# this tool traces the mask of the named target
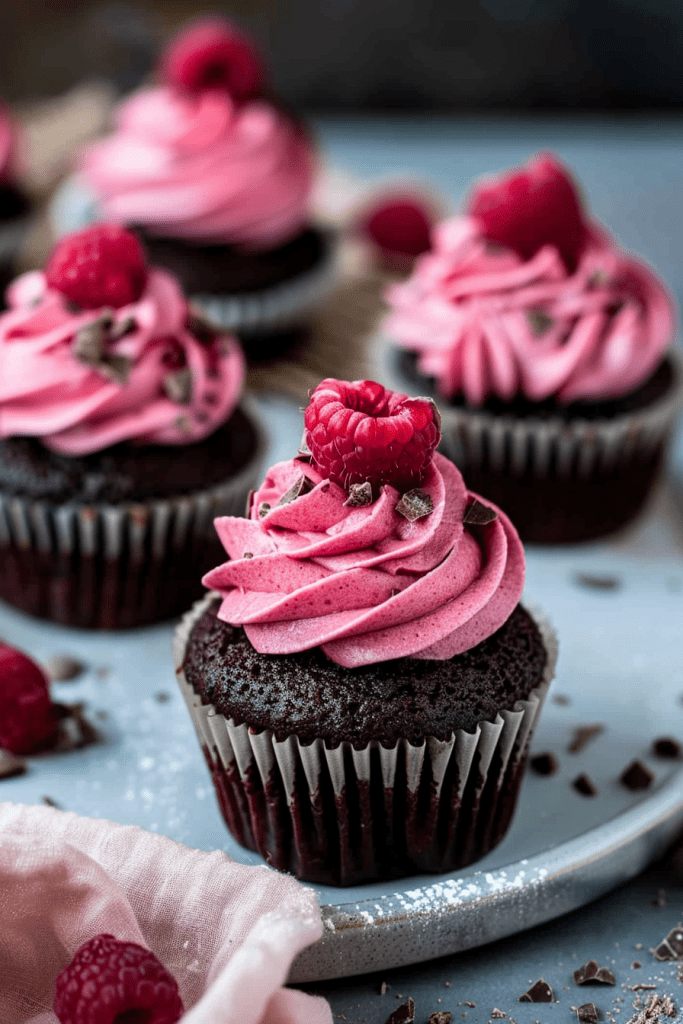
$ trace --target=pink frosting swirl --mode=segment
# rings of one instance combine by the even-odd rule
[[[314,467],[296,459],[273,466],[253,498],[249,518],[217,518],[216,530],[231,560],[209,572],[202,582],[223,594],[218,617],[233,625],[242,625],[253,647],[261,653],[287,654],[319,646],[334,661],[348,668],[408,656],[426,659],[446,659],[471,648],[495,632],[507,619],[520,599],[524,578],[524,552],[516,531],[502,511],[496,520],[474,532],[462,522],[467,506],[472,499],[457,468],[437,452],[421,488],[433,499],[433,512],[411,523],[395,511],[401,494],[386,484],[373,504],[359,508],[349,507],[345,490],[320,475]],[[277,503],[303,474],[310,479],[312,490],[285,504]],[[264,501],[272,508],[260,518]]]
[[[188,304],[174,278],[161,270],[151,269],[140,300],[114,310],[70,311],[61,292],[47,288],[43,272],[32,272],[17,279],[8,290],[9,311],[0,316],[0,436],[38,436],[51,449],[67,455],[83,455],[128,440],[138,443],[187,444],[209,435],[232,414],[241,393],[245,373],[243,355],[235,339],[223,336],[207,344],[188,329]],[[100,365],[76,356],[77,335],[108,311],[114,323]],[[122,336],[115,339],[117,325],[121,326]]]
[[[446,397],[462,394],[470,406],[480,406],[490,394],[508,400],[518,393],[535,402],[553,397],[560,403],[621,397],[639,386],[654,372],[672,338],[675,322],[672,302],[663,284],[644,263],[619,250],[602,228],[592,225],[575,270],[570,273],[554,245],[544,245],[529,260],[487,242],[477,218],[455,217],[442,223],[432,234],[432,251],[420,258],[409,281],[389,288],[387,298],[392,309],[383,326],[399,346],[417,353],[419,372],[435,379],[440,394]]]
[[[143,90],[123,103],[118,112],[116,132],[85,150],[82,161],[83,175],[99,200],[103,218],[116,223],[141,225],[158,235],[205,242],[237,244],[253,249],[271,248],[289,240],[305,226],[313,176],[313,154],[303,131],[260,98],[238,105],[225,90],[207,90],[189,96],[165,87]]]

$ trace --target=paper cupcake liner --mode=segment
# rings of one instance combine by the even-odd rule
[[[309,881],[343,885],[422,872],[443,872],[460,868],[483,856],[502,839],[510,822],[526,762],[529,742],[555,670],[557,643],[553,629],[540,611],[532,611],[548,654],[542,682],[510,710],[501,710],[492,721],[482,720],[471,733],[458,729],[447,741],[428,736],[420,746],[401,738],[391,749],[374,740],[359,750],[346,741],[331,749],[320,739],[305,745],[294,735],[279,741],[270,730],[256,731],[222,715],[212,704],[204,704],[183,673],[184,655],[192,629],[217,594],[209,594],[185,616],[175,631],[174,650],[177,677],[216,787],[218,801],[229,829],[241,844],[257,851],[273,866]]]
[[[177,616],[202,592],[201,579],[203,573],[226,557],[212,523],[218,515],[243,515],[248,494],[258,483],[263,445],[263,429],[249,411],[258,435],[257,449],[250,462],[231,478],[208,489],[177,497],[122,504],[53,503],[0,494],[0,597],[30,614],[75,626],[113,628],[136,626]]]
[[[339,279],[339,247],[336,235],[330,230],[324,232],[326,251],[315,267],[273,287],[243,294],[219,296],[213,295],[191,295],[191,301],[207,319],[219,328],[246,336],[247,343],[249,334],[259,334],[271,331],[279,332],[298,325],[312,309],[322,303],[333,291]]]

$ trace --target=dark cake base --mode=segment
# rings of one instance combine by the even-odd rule
[[[203,701],[256,734],[269,729],[280,741],[295,734],[302,744],[321,737],[329,749],[339,748],[344,765],[342,789],[336,792],[325,759],[315,788],[296,757],[293,789],[289,789],[277,763],[264,781],[255,760],[243,771],[222,762],[217,747],[202,746],[226,824],[239,843],[260,853],[269,864],[309,881],[338,885],[458,869],[480,858],[502,839],[511,821],[526,762],[529,738],[514,744],[509,760],[503,765],[497,745],[491,762],[482,768],[478,750],[465,780],[461,780],[455,757],[451,757],[438,794],[428,744],[416,790],[408,786],[408,761],[402,737],[419,747],[432,735],[445,740],[458,728],[472,732],[483,719],[495,720],[498,709],[511,708],[543,683],[547,653],[536,624],[520,605],[500,630],[477,647],[444,663],[405,658],[349,671],[327,660],[319,649],[289,656],[263,656],[254,651],[243,632],[217,620],[215,602],[194,626],[187,648],[184,666],[185,679]],[[392,787],[386,787],[380,759],[380,745],[396,751],[396,770]],[[369,778],[358,777],[351,750],[370,747]]]

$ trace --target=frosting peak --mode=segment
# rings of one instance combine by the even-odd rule
[[[401,494],[386,484],[375,502],[359,508],[349,504],[347,491],[298,458],[273,466],[253,498],[248,519],[225,517],[216,520],[216,530],[231,560],[208,573],[202,582],[223,595],[219,618],[243,628],[257,652],[284,655],[318,646],[334,661],[348,668],[405,656],[443,660],[477,645],[504,624],[520,598],[524,577],[524,553],[518,535],[502,511],[487,526],[471,527],[465,524],[467,508],[476,497],[468,492],[457,468],[437,452],[421,486],[434,510],[411,522],[396,510]]]

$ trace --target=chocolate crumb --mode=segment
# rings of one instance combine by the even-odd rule
[[[50,797],[44,794],[41,798],[42,802],[47,806],[56,809],[62,809],[60,805],[54,800]]]
[[[309,478],[302,474],[295,482],[279,499],[277,506],[281,506],[291,503],[301,496],[309,492],[314,488],[314,484]]]
[[[245,559],[251,559],[254,557],[253,553],[249,551],[245,551],[243,554],[242,558]]]
[[[188,367],[184,367],[167,374],[164,378],[162,382],[163,389],[167,397],[176,404],[183,405],[187,405],[191,404],[192,398],[192,373]]]
[[[675,739],[667,737],[662,737],[654,740],[652,749],[655,756],[664,759],[679,759],[681,756],[681,746]]]
[[[578,753],[584,750],[587,745],[595,738],[603,732],[605,728],[604,724],[592,724],[594,725],[580,726],[575,729],[573,736],[567,748],[569,753]]]
[[[580,1005],[576,1010],[578,1019],[583,1024],[596,1024],[600,1019],[600,1013],[594,1003],[591,1002]]]
[[[637,1010],[636,1014],[633,1015],[626,1024],[657,1024],[661,1021],[663,1017],[674,1017],[676,1014],[676,1010],[672,1000],[669,996],[661,996],[653,994],[643,1008]]]
[[[520,996],[518,1001],[536,1003],[549,1003],[553,1001],[553,992],[551,987],[545,980],[541,978],[528,990]]]
[[[57,752],[67,752],[89,746],[99,741],[99,735],[97,731],[84,714],[84,704],[79,702],[74,704],[54,703],[59,719],[59,734],[53,749]]]
[[[382,981],[379,986],[379,995],[383,996],[386,995],[387,989],[387,983],[386,981]]]
[[[506,1013],[501,1010],[495,1007],[491,1012],[491,1018],[496,1019],[503,1019],[506,1017]]]
[[[475,498],[473,502],[467,507],[463,520],[464,525],[485,526],[499,518],[497,512]]]
[[[109,330],[109,336],[113,341],[117,341],[131,333],[138,328],[135,318],[131,315],[129,315],[111,326]]]
[[[634,960],[632,963],[631,968],[634,969],[638,969],[642,968],[642,964],[640,961]]]
[[[680,925],[669,932],[653,952],[656,959],[660,961],[679,960],[683,959],[683,929]]]
[[[57,654],[50,657],[45,661],[44,666],[46,672],[51,681],[57,682],[70,681],[75,679],[83,673],[85,666],[79,660],[68,655],[61,655]]]
[[[668,901],[666,890],[659,888],[655,897],[651,902],[652,905],[659,908],[663,908],[667,905]]]
[[[592,797],[597,795],[598,791],[590,778],[585,773],[581,773],[572,783],[572,785],[575,790],[583,796],[588,797]]]
[[[271,509],[270,504],[266,502],[262,502],[260,506],[258,511],[258,515],[259,519],[264,518]]]
[[[556,705],[561,706],[567,706],[571,704],[571,701],[569,697],[563,694],[558,694],[553,695],[551,699]]]
[[[465,1000],[464,1005],[470,1008],[476,1008],[476,1004],[475,1003],[471,1001]]]
[[[616,985],[615,977],[611,970],[605,967],[601,968],[596,960],[591,959],[573,973],[574,982],[577,986],[592,982],[610,985]]]
[[[414,1024],[415,1014],[415,1006],[412,998],[408,997],[406,1003],[398,1007],[391,1013],[387,1019],[386,1024]]]
[[[622,785],[632,791],[641,791],[649,788],[655,778],[652,772],[639,760],[634,760],[622,773],[619,779]]]
[[[654,984],[638,983],[632,986],[629,986],[629,990],[633,992],[648,990],[656,990],[657,986]]]
[[[160,690],[162,691],[157,691],[154,695],[154,699],[159,703],[167,703],[170,699],[170,694],[166,691]]]
[[[436,1011],[429,1016],[429,1024],[451,1024],[452,1018],[452,1013],[448,1011]]]
[[[549,776],[555,774],[559,768],[559,764],[557,759],[551,752],[545,752],[532,756],[529,762],[530,767],[533,772],[542,776]]]
[[[18,776],[23,774],[27,771],[27,766],[25,760],[0,747],[0,780]]]
[[[611,591],[618,590],[622,584],[619,577],[612,575],[606,575],[587,573],[578,573],[574,575],[573,579],[576,584],[587,589],[602,591]]]
[[[372,504],[373,497],[372,494],[372,487],[369,481],[358,484],[353,484],[349,486],[347,499],[344,503],[344,506],[355,507],[363,507]]]
[[[401,498],[395,507],[395,511],[410,522],[414,522],[428,515],[433,511],[434,507],[433,501],[430,495],[425,492],[418,489],[414,489],[405,493]]]

